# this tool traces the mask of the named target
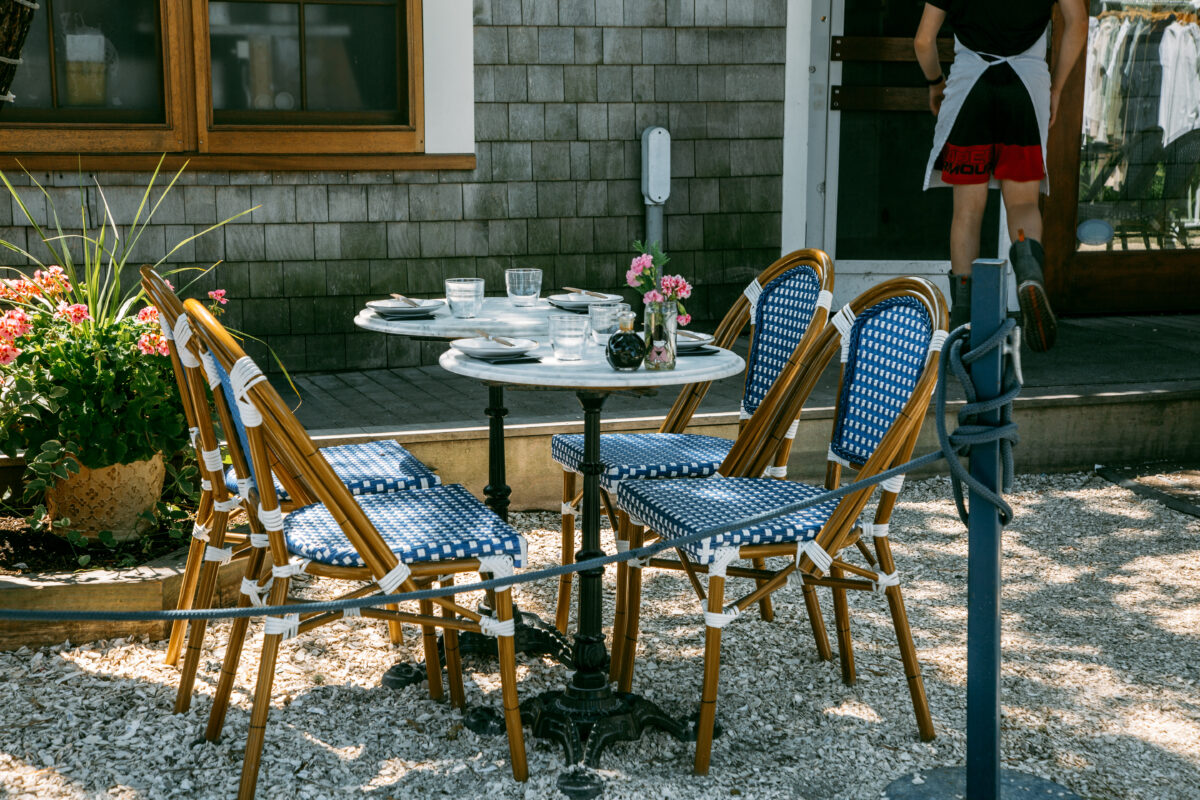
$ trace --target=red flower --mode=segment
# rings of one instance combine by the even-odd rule
[[[54,317],[68,319],[73,325],[77,325],[91,318],[90,312],[87,306],[79,303],[68,305],[64,303],[60,303]]]
[[[146,306],[139,311],[136,320],[139,324],[145,324],[158,323],[159,319],[159,310],[154,306]]]
[[[211,300],[222,305],[227,304],[226,294],[226,290],[222,289],[208,291],[208,295]]]
[[[11,364],[19,355],[22,351],[15,347],[9,340],[0,339],[0,366]]]
[[[0,319],[0,340],[6,340],[11,341],[28,333],[32,328],[29,316],[22,309],[14,308],[6,312]]]

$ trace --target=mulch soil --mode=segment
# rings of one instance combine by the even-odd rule
[[[16,515],[0,515],[0,575],[25,575],[37,573],[74,572],[84,570],[130,568],[169,554],[187,542],[170,537],[165,528],[150,532],[137,541],[122,543],[111,549],[98,542],[93,542],[85,549],[74,547],[65,537],[53,532],[31,530],[23,517]],[[91,557],[85,567],[80,565],[79,556],[85,554]]]

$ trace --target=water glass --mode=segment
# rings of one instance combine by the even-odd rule
[[[476,317],[482,308],[484,293],[484,280],[480,278],[454,278],[445,280],[446,299],[452,316],[456,318],[471,318]]]
[[[505,277],[507,293],[510,303],[516,307],[526,307],[534,305],[540,296],[542,277],[542,270],[535,268],[516,268],[506,270]]]
[[[578,360],[582,358],[583,348],[587,337],[588,319],[580,315],[570,314],[552,314],[549,318],[549,329],[550,341],[556,358],[563,361]]]
[[[630,310],[629,304],[623,303],[595,303],[588,306],[588,318],[591,340],[598,345],[605,345],[610,335],[618,330],[618,316],[620,312]]]

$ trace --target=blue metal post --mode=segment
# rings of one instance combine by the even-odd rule
[[[1000,751],[1000,679],[1001,657],[1000,578],[1001,530],[998,510],[972,490],[969,495],[967,735],[967,800],[994,800],[1001,796]],[[997,329],[1004,317],[1007,297],[1004,260],[980,260],[973,262],[970,346],[975,349]],[[1001,393],[1003,354],[998,347],[970,366],[971,377],[981,401],[994,398]],[[999,442],[972,447],[968,466],[972,475],[998,494],[1001,490]],[[987,413],[981,421],[986,424],[999,424],[999,411]]]

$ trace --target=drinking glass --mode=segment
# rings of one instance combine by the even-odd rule
[[[445,280],[446,299],[452,316],[456,318],[472,318],[478,315],[483,303],[484,291],[484,280],[480,278],[454,278]]]
[[[605,345],[610,335],[618,330],[618,316],[620,312],[630,310],[629,304],[623,303],[595,303],[588,306],[588,317],[590,336],[593,342],[599,345]]]
[[[587,337],[588,319],[580,315],[570,314],[552,314],[549,318],[549,329],[550,341],[556,358],[565,361],[581,359],[584,345]]]
[[[505,275],[507,294],[511,304],[516,307],[526,307],[534,305],[540,296],[542,277],[542,270],[535,268],[516,268],[506,270]]]

